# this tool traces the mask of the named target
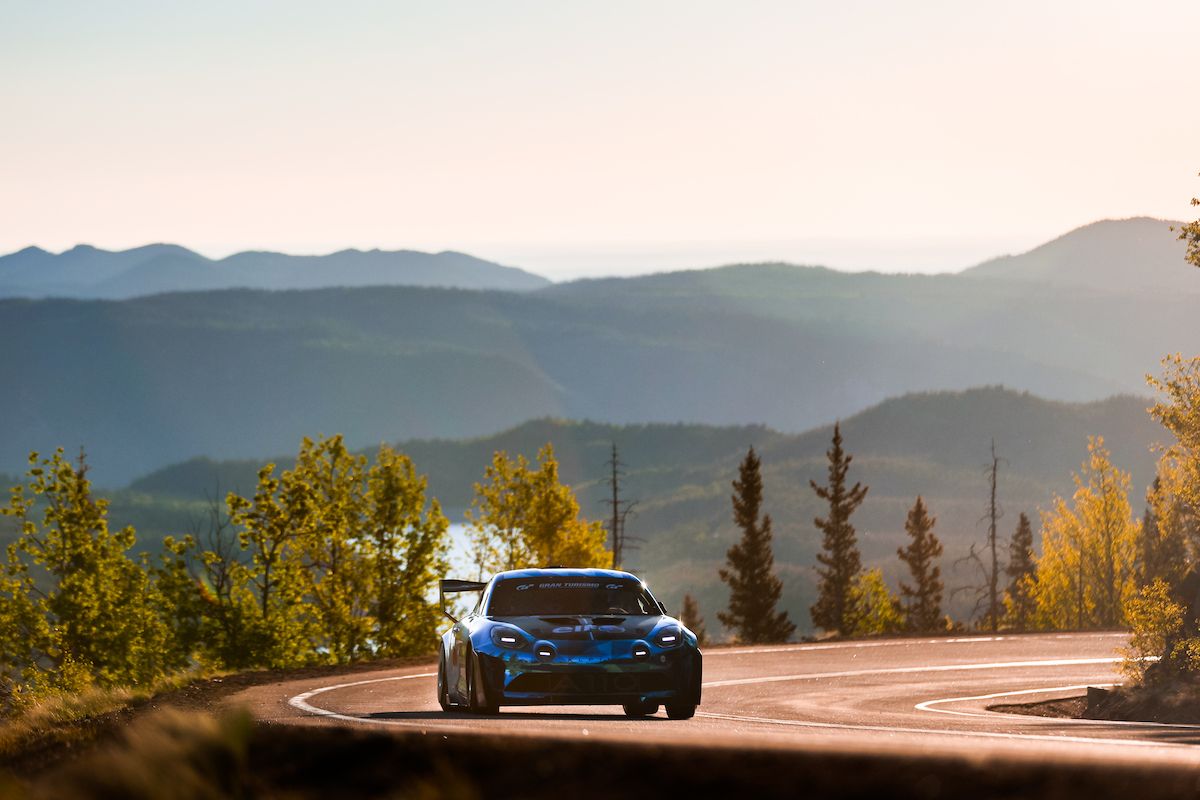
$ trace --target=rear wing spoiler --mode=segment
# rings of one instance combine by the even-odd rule
[[[453,579],[444,579],[439,582],[439,608],[445,616],[455,622],[459,620],[446,610],[445,594],[482,591],[488,586],[486,582],[469,581]]]

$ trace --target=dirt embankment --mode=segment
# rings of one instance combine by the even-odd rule
[[[1184,724],[1200,724],[1200,682],[1173,682],[1161,684],[1141,685],[1111,689],[1089,688],[1087,694],[1070,698],[1015,704],[999,704],[988,706],[989,710],[1035,716],[1112,721]]]

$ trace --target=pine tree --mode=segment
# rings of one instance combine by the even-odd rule
[[[742,539],[727,550],[727,567],[720,570],[720,578],[730,586],[729,611],[717,613],[722,624],[734,630],[739,641],[747,643],[779,642],[788,640],[796,626],[789,621],[787,611],[775,611],[782,593],[782,583],[774,573],[774,559],[772,551],[772,522],[769,515],[760,515],[763,496],[760,459],[751,447],[739,469],[739,479],[733,482],[732,502],[735,522],[742,532]]]
[[[907,564],[913,579],[912,586],[900,582],[901,595],[904,599],[904,610],[909,630],[922,633],[936,631],[942,626],[941,602],[944,588],[939,567],[935,561],[942,556],[943,547],[933,531],[937,519],[928,514],[922,497],[918,496],[914,505],[908,513],[905,528],[911,540],[907,547],[896,550],[900,558]]]
[[[1036,581],[1036,565],[1033,547],[1033,534],[1029,518],[1025,513],[1020,513],[1017,528],[1013,535],[1009,545],[1009,557],[1006,573],[1010,579],[1005,595],[1006,616],[1008,625],[1018,631],[1024,631],[1030,627],[1036,608],[1033,592]]]
[[[689,593],[684,595],[680,616],[680,622],[696,636],[698,644],[702,646],[708,642],[705,622],[700,613],[697,600]]]
[[[1182,579],[1188,567],[1187,546],[1191,516],[1175,494],[1174,485],[1176,478],[1173,464],[1167,459],[1159,467],[1160,471],[1147,494],[1147,503],[1138,542],[1138,586],[1147,586],[1160,578],[1170,587],[1175,587]],[[1164,473],[1169,480],[1163,481]]]
[[[823,568],[818,568],[819,582],[817,602],[811,607],[812,620],[817,627],[843,635],[850,635],[855,629],[853,590],[857,578],[862,569],[860,556],[856,543],[856,531],[849,518],[862,502],[869,488],[858,483],[847,489],[846,480],[852,457],[843,451],[839,424],[835,426],[831,449],[826,452],[829,461],[827,486],[820,486],[814,481],[809,482],[819,498],[828,502],[829,512],[825,518],[815,518],[814,523],[823,533],[823,550],[816,556]]]

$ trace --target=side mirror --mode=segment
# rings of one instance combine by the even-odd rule
[[[446,607],[446,594],[453,593],[480,591],[486,589],[487,583],[449,579],[439,581],[439,606],[442,613],[453,622],[458,622],[457,618],[450,614]]]

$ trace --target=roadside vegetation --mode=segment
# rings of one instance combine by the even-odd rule
[[[126,704],[195,675],[260,668],[283,669],[431,653],[440,616],[434,599],[437,579],[445,574],[448,522],[410,458],[385,446],[371,459],[351,453],[337,436],[302,442],[293,467],[278,473],[272,463],[261,468],[253,495],[232,494],[212,506],[205,532],[166,540],[157,556],[138,551],[135,529],[110,530],[107,500],[94,496],[85,459],[68,460],[61,450],[44,459],[33,453],[25,481],[15,486],[2,513],[14,521],[18,530],[0,565],[0,714],[21,719],[1,729],[0,741],[15,741],[51,722],[96,715],[98,708]],[[570,489],[560,484],[553,450],[546,448],[536,470],[499,452],[478,491],[474,541],[480,564],[501,569],[500,554],[524,564],[560,559],[576,567],[608,564],[602,527],[581,518]]]

